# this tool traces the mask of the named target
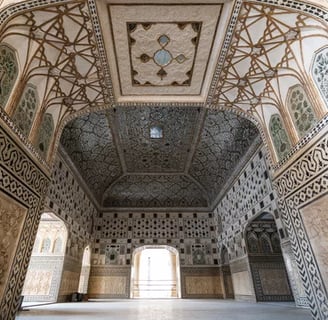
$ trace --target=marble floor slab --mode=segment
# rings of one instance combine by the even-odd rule
[[[19,312],[16,319],[23,320],[92,320],[155,320],[259,320],[311,320],[310,310],[297,308],[292,303],[255,303],[237,302],[230,300],[186,300],[182,299],[168,300],[139,300],[117,300],[58,304],[44,305],[36,307],[28,307],[30,311],[25,311]]]

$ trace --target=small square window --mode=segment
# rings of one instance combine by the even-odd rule
[[[163,138],[163,129],[161,127],[157,126],[153,126],[151,127],[150,128],[150,138],[156,139],[160,139]]]

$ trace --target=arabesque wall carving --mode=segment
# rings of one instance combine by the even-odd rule
[[[327,180],[328,150],[328,138],[326,132],[314,139],[311,147],[304,153],[299,155],[284,171],[275,178],[274,183],[279,195],[279,202],[282,212],[282,216],[288,232],[297,263],[305,288],[314,319],[324,319],[328,317],[328,310],[327,289],[322,275],[326,272],[320,269],[324,266],[320,262],[320,257],[315,257],[316,244],[310,241],[314,234],[310,228],[306,229],[307,219],[307,205],[317,199],[327,194],[328,188]],[[315,216],[320,212],[314,212]],[[321,229],[318,234],[322,234]]]

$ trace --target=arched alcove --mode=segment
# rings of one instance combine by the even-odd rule
[[[293,301],[293,294],[291,289],[285,264],[281,249],[280,240],[275,220],[272,214],[264,212],[247,224],[245,236],[251,272],[257,301]]]
[[[37,234],[24,285],[22,294],[24,297],[24,302],[55,302],[57,299],[62,275],[66,244],[68,235],[66,226],[63,221],[51,213],[47,213],[42,214],[38,229]]]
[[[178,298],[181,296],[180,289],[180,273],[179,256],[178,252],[175,248],[163,245],[164,246],[145,246],[138,248],[134,251],[133,256],[131,275],[131,298]]]

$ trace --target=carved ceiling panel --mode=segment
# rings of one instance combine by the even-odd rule
[[[247,151],[259,133],[256,127],[249,121],[232,113],[222,111],[208,110],[205,120],[203,129],[201,133],[199,142],[196,148],[189,171],[189,174],[200,183],[207,190],[210,201],[214,201],[216,197],[219,193],[225,182],[230,176],[241,158]]]
[[[195,22],[186,22],[182,23],[127,23],[129,42],[129,46],[131,65],[131,78],[133,86],[190,86],[192,80],[194,63],[197,51],[201,28],[202,24]]]
[[[102,29],[103,37],[111,72],[115,98],[116,102],[154,102],[155,96],[161,96],[162,101],[191,102],[201,102],[205,101],[217,58],[222,39],[216,35],[226,24],[227,20],[221,18],[224,7],[230,7],[232,3],[215,3],[211,1],[202,5],[184,4],[155,4],[145,4],[141,1],[128,1],[122,4],[115,1],[97,1],[100,23],[106,27]]]
[[[112,127],[116,129],[118,143],[126,166],[127,172],[143,172],[147,173],[152,172],[158,173],[177,172],[183,172],[186,170],[187,160],[190,153],[195,136],[195,129],[198,125],[200,114],[200,109],[196,108],[148,107],[118,107],[115,112],[111,111],[111,119]],[[151,128],[159,128],[162,132],[162,138],[151,138]]]
[[[184,175],[128,175],[123,177],[111,186],[104,195],[103,205],[106,207],[157,207],[163,208],[182,207],[207,207],[208,205],[207,198],[202,189],[188,177]]]
[[[61,139],[61,143],[79,171],[90,190],[94,195],[96,199],[100,202],[104,192],[110,184],[122,174],[122,170],[121,165],[109,126],[108,120],[104,111],[101,112],[91,113],[75,119],[66,125],[63,131]]]

